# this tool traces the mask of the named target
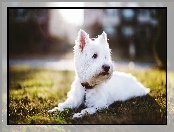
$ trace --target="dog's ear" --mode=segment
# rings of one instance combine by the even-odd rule
[[[107,35],[103,30],[103,33],[97,38],[98,40],[101,44],[105,44],[108,45],[107,39]]]
[[[79,34],[78,32],[78,36],[76,40],[76,44],[79,44],[79,48],[80,48],[82,52],[84,48],[87,43],[88,43],[89,39],[89,35],[84,31],[80,29]]]
[[[107,43],[107,35],[103,30],[103,33],[101,35],[105,42],[106,41]]]

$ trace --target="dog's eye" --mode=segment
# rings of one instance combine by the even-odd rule
[[[98,55],[96,53],[91,57],[95,59],[95,57],[96,59]]]

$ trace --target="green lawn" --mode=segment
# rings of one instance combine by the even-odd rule
[[[63,102],[66,98],[67,93],[74,78],[74,71],[59,71],[40,69],[36,69],[22,66],[14,67],[14,66],[9,68],[9,123],[12,124],[166,124],[166,73],[165,71],[155,70],[132,70],[120,69],[120,70],[131,73],[136,76],[138,80],[144,84],[147,87],[151,88],[151,92],[146,96],[133,98],[125,102],[116,102],[111,105],[108,109],[103,109],[92,115],[87,115],[82,118],[78,119],[72,119],[72,115],[76,112],[78,112],[84,107],[82,106],[76,110],[67,109],[63,112],[48,113],[47,111],[53,107],[57,106],[58,102]],[[174,76],[172,72],[171,76]]]

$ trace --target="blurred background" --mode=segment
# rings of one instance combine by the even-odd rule
[[[73,50],[74,42],[80,29],[85,30],[91,38],[95,38],[104,31],[107,33],[109,45],[112,50],[112,56],[113,60],[118,67],[126,66],[136,68],[136,67],[143,68],[155,68],[166,69],[167,63],[167,22],[167,8],[124,8],[114,9],[110,8],[98,9],[67,9],[31,8],[22,8],[22,3],[18,2],[11,2],[12,6],[21,8],[8,9],[8,37],[9,59],[11,65],[20,65],[24,64],[26,65],[44,67],[62,69],[73,69]],[[93,2],[84,3],[82,2],[74,3],[69,2],[70,6],[89,7],[94,6],[121,7],[119,6],[130,7],[149,6],[145,2],[141,3],[135,2]],[[60,2],[42,2],[42,7],[62,7],[67,6],[68,3]],[[151,2],[152,6],[163,6],[159,3]],[[36,6],[35,3],[30,3],[30,6]]]

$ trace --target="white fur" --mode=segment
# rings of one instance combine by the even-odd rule
[[[86,114],[91,114],[95,113],[99,109],[107,108],[108,106],[116,101],[124,101],[133,97],[146,95],[150,90],[149,88],[145,88],[141,83],[137,81],[135,77],[130,74],[128,74],[121,72],[116,72],[118,71],[113,72],[114,67],[111,58],[109,46],[107,42],[107,36],[104,31],[99,37],[94,40],[91,40],[86,32],[82,30],[80,30],[77,38],[75,42],[76,44],[74,47],[74,57],[76,77],[74,81],[71,86],[71,90],[68,93],[68,97],[65,102],[57,104],[59,105],[48,112],[58,111],[62,111],[66,108],[72,108],[70,109],[78,108],[81,104],[85,104],[86,108],[79,113],[75,113],[72,118],[78,118],[83,116]],[[104,64],[110,67],[107,75],[100,74],[104,71],[102,67]],[[92,89],[85,89],[82,85],[80,84],[86,82],[90,85],[95,87]],[[93,58],[93,54],[97,54],[97,58]],[[86,99],[84,102],[84,95]]]

